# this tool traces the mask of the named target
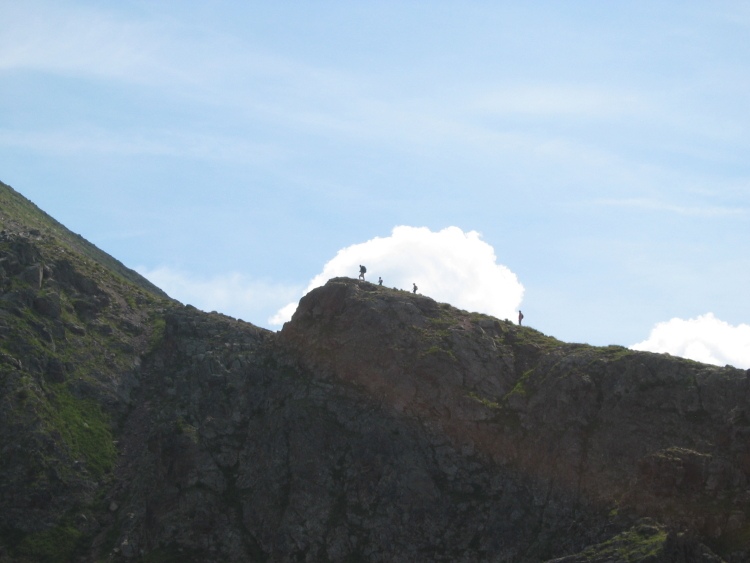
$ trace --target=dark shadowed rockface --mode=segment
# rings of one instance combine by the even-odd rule
[[[178,304],[131,271],[67,231],[6,186],[0,185],[0,530],[0,561],[218,561],[449,561],[670,562],[750,560],[750,425],[748,372],[621,348],[566,344],[526,327],[460,310],[425,297],[340,277],[304,296],[293,319],[277,334],[235,319]]]

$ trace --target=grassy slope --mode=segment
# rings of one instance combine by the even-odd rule
[[[21,561],[67,561],[91,537],[81,513],[91,521],[108,510],[100,501],[110,483],[117,458],[118,420],[128,405],[128,388],[137,377],[138,358],[146,351],[166,308],[175,304],[164,292],[64,226],[5,184],[0,183],[0,260],[6,260],[0,267],[0,453],[0,560]],[[43,282],[36,282],[28,271],[44,267]]]
[[[92,260],[138,286],[159,297],[168,297],[163,291],[134,271],[126,267],[120,262],[98,248],[79,235],[72,232],[23,196],[4,183],[0,182],[0,229],[17,232],[26,232],[34,230],[54,238],[57,243],[65,247],[71,252],[79,254]]]

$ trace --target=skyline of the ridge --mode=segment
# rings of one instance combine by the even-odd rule
[[[592,2],[519,4],[470,2],[284,5],[250,2],[178,2],[34,1],[0,5],[0,178],[49,214],[183,302],[277,330],[306,289],[333,275],[357,276],[358,263],[367,264],[369,280],[405,287],[460,307],[510,318],[523,309],[524,323],[565,341],[634,346],[750,369],[750,261],[745,250],[750,242],[750,172],[749,167],[750,7],[740,2],[636,2],[620,5]]]

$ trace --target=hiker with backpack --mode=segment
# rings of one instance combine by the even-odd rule
[[[360,279],[363,281],[365,280],[366,267],[362,265],[360,265],[360,269],[359,278]]]

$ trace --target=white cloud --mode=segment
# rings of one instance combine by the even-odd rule
[[[456,227],[448,227],[435,233],[424,227],[396,226],[389,237],[379,237],[341,249],[309,283],[305,293],[324,284],[333,277],[358,277],[360,264],[367,266],[366,280],[377,283],[378,277],[383,277],[384,286],[412,291],[412,283],[417,284],[419,293],[463,309],[489,314],[501,318],[515,319],[525,290],[514,273],[505,266],[497,264],[494,249],[480,238],[480,234],[474,231],[465,232]],[[280,309],[268,322],[274,325],[280,325],[289,320],[296,309],[297,304],[293,302]]]
[[[665,353],[719,366],[730,365],[743,369],[750,368],[750,325],[742,324],[734,326],[718,319],[711,312],[688,320],[677,318],[656,324],[647,340],[630,346],[635,350]]]
[[[269,318],[268,323],[274,326],[279,326],[290,320],[292,316],[296,310],[297,306],[297,302],[290,302],[279,310],[276,314]]]
[[[288,287],[251,279],[239,273],[232,273],[217,275],[207,278],[200,278],[184,272],[163,266],[155,269],[136,267],[137,271],[172,297],[183,303],[189,304],[205,311],[216,311],[257,324],[254,319],[264,318],[280,304],[294,297],[299,291],[299,287]]]

